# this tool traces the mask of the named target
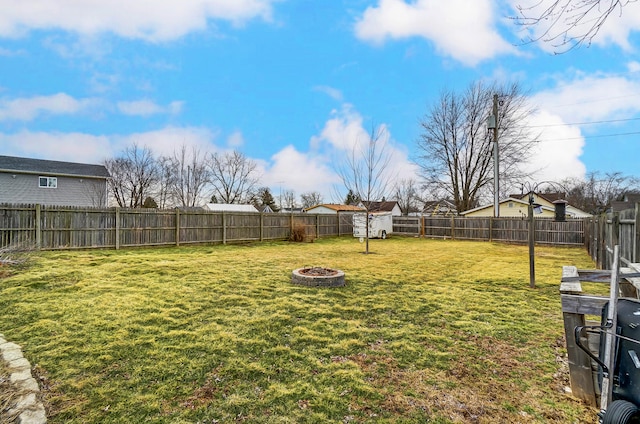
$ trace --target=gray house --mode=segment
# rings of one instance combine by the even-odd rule
[[[75,163],[4,156],[0,156],[0,203],[21,204],[34,204],[64,206],[93,207],[107,207],[107,181],[110,176],[106,168],[101,165]]]

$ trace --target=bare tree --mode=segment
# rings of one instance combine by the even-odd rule
[[[535,42],[539,41],[551,43],[558,53],[563,53],[586,43],[588,47],[601,29],[607,19],[614,13],[620,16],[623,8],[637,0],[539,0],[530,6],[516,6],[519,14],[515,19],[516,23],[533,31],[524,42]]]
[[[138,208],[142,206],[144,199],[151,194],[152,189],[158,178],[158,170],[157,163],[150,149],[146,147],[140,148],[134,143],[124,150],[120,156],[111,159],[107,159],[104,164],[111,176],[109,180],[109,186],[112,196],[120,207]]]
[[[158,179],[155,192],[159,209],[163,209],[176,205],[172,194],[172,188],[175,184],[175,177],[173,163],[173,159],[168,156],[163,156],[158,159]]]
[[[625,176],[619,172],[607,173],[603,175],[593,172],[588,174],[585,180],[579,179],[574,179],[564,180],[561,185],[566,189],[566,200],[572,205],[592,214],[599,214],[604,212],[611,207],[612,202],[616,200],[620,200],[623,195],[628,192],[636,192],[640,191],[640,182],[637,178]]]
[[[378,201],[386,197],[392,179],[387,169],[391,158],[387,145],[388,135],[384,126],[376,128],[372,126],[367,140],[356,140],[351,153],[339,167],[337,171],[341,178],[345,188],[363,203],[366,213],[365,221],[368,221],[369,209],[370,202]],[[366,230],[366,242],[365,253],[369,254],[369,226],[365,224]]]
[[[305,209],[313,206],[321,204],[323,201],[323,197],[320,193],[316,191],[308,192],[300,194],[302,206]]]
[[[213,194],[219,202],[226,203],[240,203],[249,201],[254,189],[258,182],[257,167],[256,162],[248,158],[238,151],[234,151],[221,154],[217,153],[212,154],[209,161],[211,182],[213,186]]]
[[[527,107],[526,98],[516,83],[508,86],[487,85],[480,82],[471,85],[461,94],[452,91],[444,92],[420,122],[422,132],[417,145],[418,155],[416,162],[420,169],[427,188],[435,192],[444,193],[452,199],[459,212],[475,207],[482,196],[489,194],[493,177],[494,162],[492,153],[494,146],[487,124],[487,119],[492,112],[494,94],[498,94],[500,100],[497,120],[499,149],[500,153],[499,176],[503,189],[508,190],[510,185],[528,176],[521,169],[521,165],[527,162],[538,137],[523,126],[523,122],[533,111]]]
[[[408,215],[411,212],[418,211],[417,204],[419,200],[417,183],[416,183],[415,179],[402,179],[397,181],[394,187],[394,196],[404,215]]]
[[[296,206],[296,196],[295,191],[291,190],[286,190],[282,192],[281,197],[282,207],[287,208],[292,212],[294,207]]]
[[[211,180],[209,167],[205,155],[201,153],[198,149],[194,147],[191,152],[187,152],[187,147],[184,144],[174,155],[171,160],[172,177],[170,190],[177,204],[184,207],[193,207],[202,201],[202,196],[205,189]]]

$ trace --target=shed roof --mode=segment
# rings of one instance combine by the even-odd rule
[[[100,178],[109,178],[110,175],[105,166],[101,165],[56,161],[6,156],[0,156],[0,171],[33,174],[46,174],[65,175]]]
[[[354,205],[332,204],[320,204],[304,209],[308,212],[316,208],[323,207],[333,210],[337,212],[353,212],[362,211],[362,208]]]
[[[255,213],[259,212],[253,205],[249,204],[234,204],[212,203],[206,204],[206,209],[210,211],[221,212],[251,212]]]

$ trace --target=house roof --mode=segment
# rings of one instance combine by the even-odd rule
[[[478,211],[485,209],[492,208],[495,206],[492,204],[488,204],[471,209],[461,212],[460,211],[460,215],[465,215]],[[521,204],[526,205],[528,206],[528,202],[522,200],[516,197],[509,197],[505,199],[504,199],[499,202],[501,204],[508,202],[513,202]],[[543,209],[546,209],[553,210],[553,209],[543,206]]]
[[[253,205],[249,204],[229,204],[213,203],[209,203],[205,206],[208,211],[223,212],[250,212],[257,213],[258,211]]]
[[[369,211],[388,212],[392,212],[395,207],[398,203],[397,201],[384,201],[378,202],[373,201],[369,202],[363,202],[363,204],[368,204],[369,208],[368,206]]]
[[[337,212],[351,212],[362,211],[362,208],[354,205],[331,204],[320,204],[304,209],[308,212],[316,208],[323,207],[333,210]]]
[[[9,172],[33,174],[45,174],[62,175],[77,176],[99,178],[109,178],[110,175],[106,168],[102,165],[87,164],[26,158],[6,156],[0,156],[0,172]]]

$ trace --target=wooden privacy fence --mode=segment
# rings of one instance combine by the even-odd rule
[[[493,241],[515,243],[527,243],[529,239],[529,223],[527,219],[507,217],[503,218],[435,217],[423,216],[415,217],[394,217],[394,233],[399,234],[436,238],[466,240]],[[581,246],[585,245],[584,228],[584,219],[571,219],[564,222],[559,222],[546,218],[536,218],[534,222],[535,228],[535,242],[542,244]]]
[[[592,258],[596,263],[598,268],[605,269],[610,269],[612,260],[610,252],[615,245],[619,245],[620,251],[620,259],[623,264],[635,263],[640,262],[640,203],[636,203],[634,208],[629,209],[619,212],[603,214],[587,220],[586,231],[586,242],[587,248]]]
[[[297,214],[271,214],[197,211],[109,208],[105,209],[56,207],[33,205],[0,205],[0,247],[21,243],[34,245],[41,249],[57,249],[111,248],[209,243],[225,243],[289,239],[293,226],[304,226],[306,238],[352,234],[351,214],[325,215]]]

